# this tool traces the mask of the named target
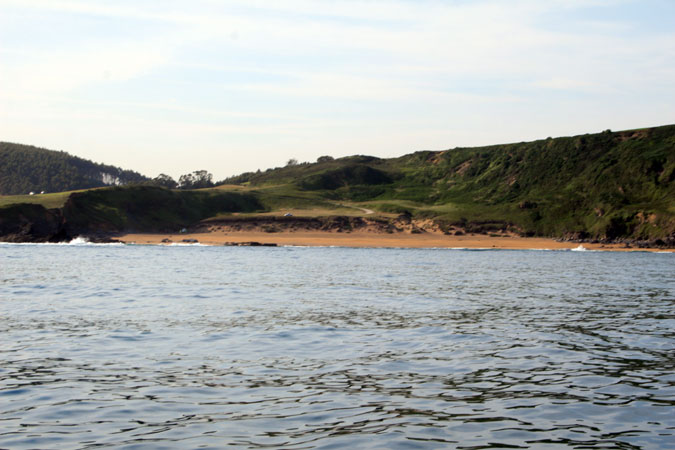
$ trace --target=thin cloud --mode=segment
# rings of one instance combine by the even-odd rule
[[[659,3],[630,0],[539,0],[415,1],[393,0],[367,1],[251,0],[177,2],[66,0],[0,0],[0,6],[21,23],[11,23],[0,16],[0,139],[60,147],[85,155],[101,144],[94,137],[114,134],[116,144],[129,147],[127,167],[140,167],[147,146],[172,150],[164,160],[181,169],[187,157],[179,150],[196,138],[204,153],[233,142],[252,159],[243,165],[264,164],[270,148],[280,160],[330,150],[314,143],[325,139],[332,151],[348,153],[379,152],[383,157],[417,149],[489,143],[607,128],[631,127],[671,121],[675,87],[675,33],[666,27],[656,31],[632,19],[629,8],[659,8]],[[58,44],[51,44],[33,18],[56,17]],[[10,25],[22,27],[21,37],[6,31]],[[103,149],[91,158],[106,160]],[[88,27],[96,27],[97,33],[80,32]],[[180,170],[167,167],[160,170],[170,173]],[[228,166],[228,174],[240,169]]]

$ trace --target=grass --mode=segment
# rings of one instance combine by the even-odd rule
[[[22,195],[0,196],[0,208],[11,205],[24,203],[41,205],[48,209],[55,208],[62,208],[71,193],[76,192],[83,192],[81,191],[68,191],[64,192],[43,194],[27,195]]]
[[[235,217],[247,217],[251,218],[258,217],[274,217],[283,216],[287,213],[291,213],[293,217],[298,217],[311,218],[333,216],[337,215],[344,216],[352,216],[357,217],[365,215],[360,209],[344,207],[346,208],[326,209],[321,208],[303,209],[284,209],[264,212],[232,213],[220,214],[214,217],[214,219],[237,216]]]

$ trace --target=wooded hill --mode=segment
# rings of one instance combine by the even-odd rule
[[[142,182],[148,179],[136,172],[108,165],[98,164],[88,160],[73,156],[65,152],[49,150],[32,146],[4,142],[0,142],[0,195],[10,195],[27,194],[31,192],[57,192]]]

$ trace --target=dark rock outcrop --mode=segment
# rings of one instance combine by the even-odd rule
[[[47,209],[40,205],[34,204],[15,204],[2,209],[2,214],[0,214],[0,240],[7,242],[57,242],[69,240],[73,238],[65,229],[63,215],[59,209]]]

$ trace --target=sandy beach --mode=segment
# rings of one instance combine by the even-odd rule
[[[131,244],[158,245],[179,244],[194,241],[204,245],[222,246],[228,243],[236,243],[257,242],[263,244],[275,244],[279,246],[325,246],[379,248],[460,248],[483,249],[571,249],[578,248],[580,244],[572,242],[562,242],[546,238],[526,238],[515,236],[496,237],[485,235],[467,235],[459,236],[428,232],[419,234],[401,233],[378,233],[358,231],[348,233],[317,231],[285,231],[270,233],[259,231],[244,231],[238,232],[210,231],[197,233],[173,234],[126,234],[115,237],[120,241]],[[599,244],[583,243],[583,247],[589,250],[630,251],[663,251],[659,249],[628,248],[623,244]]]

